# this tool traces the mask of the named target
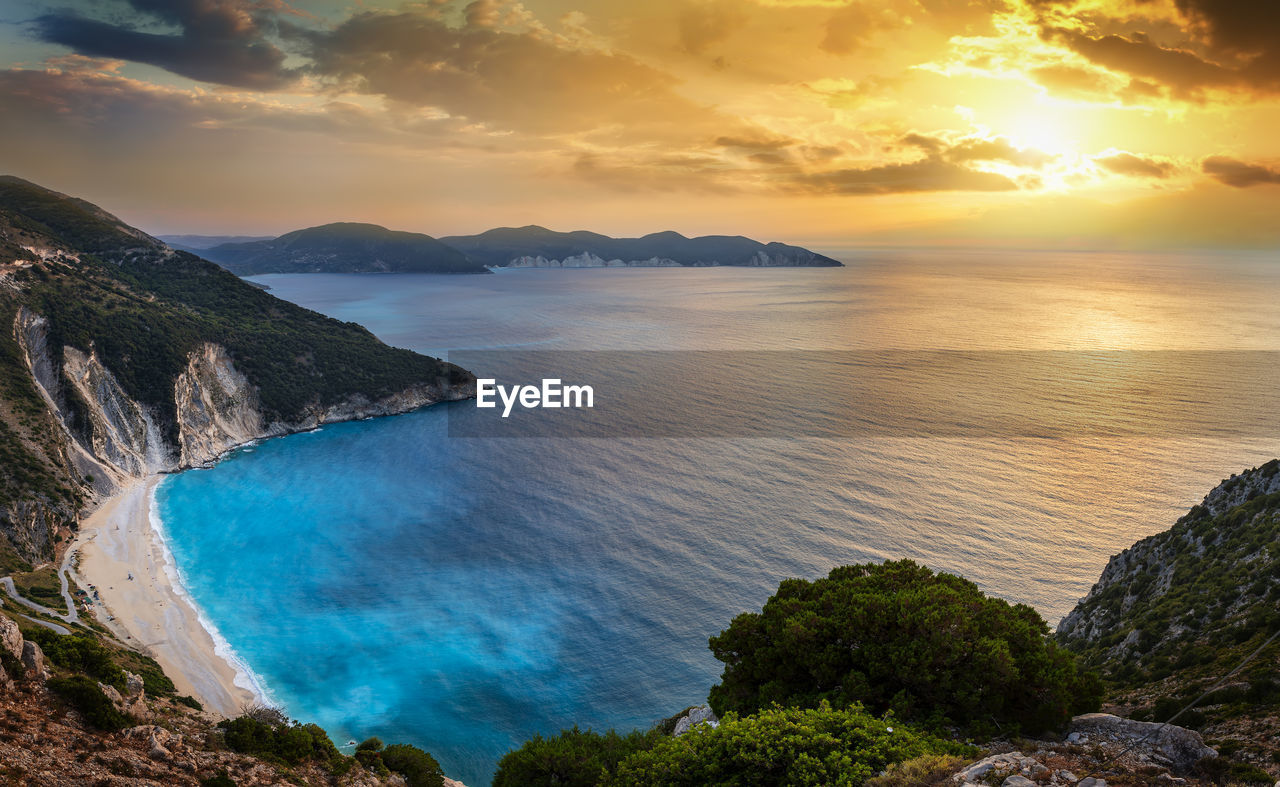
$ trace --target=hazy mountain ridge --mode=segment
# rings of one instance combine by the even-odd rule
[[[108,493],[128,479],[206,462],[245,440],[313,427],[319,423],[405,411],[431,402],[469,396],[475,378],[452,364],[385,345],[360,326],[331,319],[268,295],[212,263],[171,248],[94,206],[10,176],[0,181],[0,532],[0,562],[12,568],[51,559],[56,542],[69,539],[81,509],[98,493]]]
[[[295,231],[276,238],[217,243],[218,236],[165,236],[174,248],[192,250],[241,276],[271,273],[345,273],[366,272],[485,273],[491,268],[557,267],[562,268],[635,267],[838,267],[840,262],[800,247],[777,243],[763,243],[741,236],[706,236],[690,238],[670,230],[636,238],[615,238],[588,231],[557,232],[538,226],[493,229],[477,235],[434,238],[425,234],[394,231],[373,224],[335,223]]]
[[[269,240],[222,244],[203,250],[203,256],[242,276],[269,273],[328,273],[351,272],[453,273],[488,273],[487,269],[464,254],[424,234],[389,230],[378,225],[355,223],[334,223],[298,230]]]

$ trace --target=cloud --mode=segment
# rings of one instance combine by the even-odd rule
[[[929,157],[913,162],[892,164],[856,169],[843,169],[800,176],[794,179],[793,184],[803,190],[821,193],[849,195],[878,195],[896,193],[947,191],[978,191],[989,192],[1018,190],[1018,186],[1013,180],[1000,174],[975,170],[934,157]]]
[[[1229,157],[1215,156],[1206,159],[1201,163],[1204,173],[1226,185],[1238,188],[1246,188],[1258,185],[1273,184],[1280,184],[1280,170],[1260,165],[1246,163]]]
[[[1167,178],[1175,172],[1177,168],[1172,162],[1125,152],[1095,157],[1092,161],[1108,171],[1120,175],[1161,179]]]
[[[1038,169],[1054,160],[1056,156],[1031,148],[1019,148],[1003,137],[964,137],[957,140],[949,140],[936,136],[925,135],[913,132],[903,137],[900,144],[924,150],[928,155],[953,163],[982,162],[1002,162],[1025,168]]]
[[[627,55],[582,48],[539,29],[509,30],[480,25],[453,27],[430,14],[408,11],[400,13],[366,12],[355,15],[331,30],[302,33],[314,76],[338,82],[342,89],[381,96],[411,105],[437,107],[451,114],[496,127],[538,133],[583,132],[604,127],[698,127],[723,120],[715,113],[676,94],[676,79]]]
[[[679,46],[682,51],[695,55],[701,55],[710,47],[725,40],[734,30],[742,25],[746,18],[742,11],[737,7],[736,0],[728,2],[701,3],[684,7],[678,21]]]
[[[1220,89],[1267,94],[1280,92],[1280,4],[1264,0],[1171,0],[1167,4],[1144,0],[1135,6],[1116,5],[1113,10],[1095,4],[1083,5],[1073,0],[1029,0],[1029,5],[1040,13],[1041,26],[1045,37],[1058,42],[1101,66],[1167,86],[1178,97],[1200,99],[1205,90]],[[1178,35],[1170,35],[1170,20],[1161,17],[1160,11],[1172,12],[1172,26]],[[1048,74],[1049,79],[1065,74]]]
[[[192,79],[237,87],[267,90],[283,87],[293,81],[295,73],[284,66],[285,53],[267,38],[274,16],[267,4],[233,0],[128,0],[139,17],[136,24],[102,22],[70,11],[51,12],[33,20],[35,35],[43,41],[68,47],[78,54],[94,57],[120,59],[153,65]],[[180,28],[178,33],[146,33],[138,27],[152,22]]]

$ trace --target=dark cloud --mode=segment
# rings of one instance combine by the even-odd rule
[[[723,135],[715,139],[715,145],[727,148],[736,148],[758,152],[772,152],[795,145],[799,141],[793,138],[761,134]]]
[[[499,128],[536,132],[588,131],[606,126],[687,128],[693,132],[713,122],[723,126],[723,117],[678,96],[673,90],[675,79],[626,55],[579,48],[541,30],[511,31],[483,26],[452,27],[432,15],[409,11],[401,13],[360,13],[330,31],[302,33],[314,75],[340,83],[344,88],[418,106],[428,106]]]
[[[1126,152],[1121,152],[1116,154],[1094,158],[1094,162],[1112,173],[1129,176],[1163,179],[1167,178],[1176,171],[1176,167],[1173,163],[1150,157],[1146,157]]]
[[[128,0],[138,17],[136,24],[111,23],[89,18],[69,11],[46,14],[34,20],[35,35],[43,41],[67,47],[85,56],[115,58],[157,66],[182,76],[206,82],[263,90],[283,87],[296,76],[284,66],[285,53],[267,38],[274,26],[270,4],[247,2],[243,0]],[[156,23],[179,28],[177,33],[146,32],[139,27]]]
[[[939,191],[1010,191],[1018,189],[1018,184],[1003,175],[975,170],[934,157],[930,157],[913,162],[878,166],[859,169],[844,169],[801,176],[792,182],[801,189],[822,193],[861,195]]]
[[[1042,11],[1042,30],[1046,37],[1058,41],[1102,66],[1164,85],[1181,98],[1197,98],[1204,90],[1218,88],[1261,93],[1280,92],[1280,4],[1270,0],[1172,0],[1182,18],[1176,38],[1167,34],[1168,23],[1162,20],[1106,16],[1104,12],[1075,13],[1071,25],[1061,24],[1059,12],[1074,12],[1075,0],[1028,0],[1029,5]],[[1123,24],[1130,32],[1116,32]]]
[[[1280,170],[1260,165],[1246,163],[1229,157],[1216,156],[1205,159],[1202,163],[1202,170],[1211,177],[1226,185],[1238,188],[1247,188],[1252,186],[1270,184],[1280,184]]]

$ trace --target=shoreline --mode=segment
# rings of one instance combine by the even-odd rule
[[[155,512],[154,492],[164,476],[155,475],[132,482],[106,499],[83,522],[70,550],[77,554],[71,559],[73,580],[86,591],[91,583],[98,589],[101,603],[93,605],[96,619],[109,629],[120,641],[154,658],[174,683],[178,695],[192,695],[208,710],[232,719],[247,705],[268,702],[264,691],[247,666],[236,655],[192,599],[165,542],[161,524]]]

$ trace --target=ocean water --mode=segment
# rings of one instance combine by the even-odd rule
[[[1052,626],[1088,590],[1111,554],[1166,528],[1226,475],[1280,455],[1276,431],[1152,427],[1153,409],[1129,406],[1159,396],[1165,410],[1209,396],[1201,367],[1174,363],[1157,392],[1136,384],[1108,390],[1121,424],[1049,435],[814,429],[822,414],[780,406],[767,431],[693,438],[617,437],[508,439],[458,436],[480,415],[472,402],[435,406],[408,415],[333,426],[240,449],[213,468],[172,475],[156,491],[167,539],[190,592],[269,693],[294,717],[322,724],[339,743],[373,736],[420,745],[471,787],[488,783],[498,757],[535,733],[553,734],[565,726],[639,728],[703,700],[720,672],[706,642],[741,611],[758,609],[783,577],[820,577],[839,564],[904,557],[971,578],[989,593],[1035,606]],[[569,355],[583,379],[663,398],[675,409],[729,418],[806,381],[788,380],[721,391],[717,372],[758,351],[869,352],[1064,352],[1066,358],[1103,354],[1280,350],[1280,264],[1262,255],[1137,255],[899,252],[845,254],[847,269],[523,270],[487,276],[313,275],[256,277],[280,297],[368,327],[388,343],[493,366],[499,376],[546,351],[618,351]],[[625,367],[630,350],[707,351],[700,374],[654,380]],[[974,407],[1001,402],[1009,387],[994,379]]]

